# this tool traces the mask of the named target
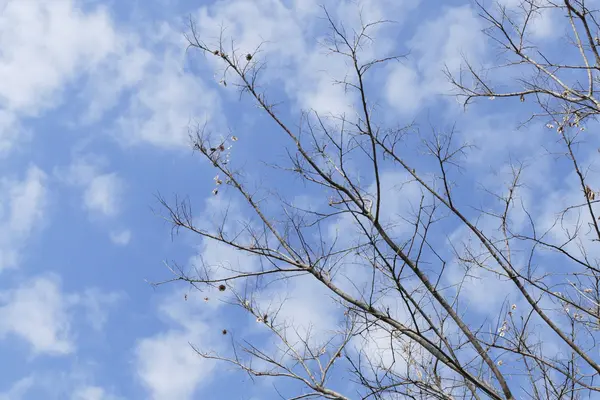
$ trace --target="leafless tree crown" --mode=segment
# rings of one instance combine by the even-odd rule
[[[240,340],[229,326],[216,328],[233,341],[231,354],[217,354],[206,349],[195,349],[201,357],[227,362],[254,377],[268,377],[298,383],[296,394],[282,389],[281,397],[292,399],[567,399],[600,398],[598,340],[600,312],[600,230],[595,189],[589,183],[587,164],[579,158],[585,125],[599,114],[598,73],[600,68],[598,12],[582,0],[547,1],[523,0],[518,7],[476,3],[482,19],[488,24],[485,33],[501,50],[497,66],[480,68],[468,63],[459,74],[446,72],[465,104],[477,98],[513,98],[538,104],[531,121],[541,118],[555,133],[549,137],[561,148],[579,191],[550,224],[541,224],[521,194],[527,189],[526,162],[511,162],[506,186],[486,191],[493,200],[481,207],[473,202],[475,191],[458,187],[456,177],[469,171],[461,167],[472,148],[459,141],[453,130],[423,134],[414,126],[381,127],[368,82],[377,66],[400,60],[400,56],[364,59],[363,47],[372,40],[371,31],[386,21],[364,22],[358,31],[347,30],[324,10],[331,33],[324,44],[331,55],[347,60],[351,73],[340,82],[355,101],[355,115],[324,116],[315,111],[302,112],[300,123],[289,123],[259,85],[264,66],[260,47],[254,51],[240,50],[223,39],[211,44],[202,40],[192,20],[187,38],[191,49],[219,59],[223,67],[223,83],[236,87],[253,101],[285,143],[289,161],[272,166],[281,176],[301,182],[314,193],[322,193],[310,205],[301,205],[276,191],[279,182],[263,181],[258,189],[230,153],[244,142],[244,134],[218,136],[202,125],[191,130],[194,148],[210,161],[216,171],[214,196],[226,195],[241,201],[253,216],[243,220],[223,210],[221,223],[211,226],[193,217],[190,202],[161,200],[174,227],[190,231],[256,261],[256,267],[247,268],[226,263],[197,265],[192,269],[170,266],[176,281],[184,281],[201,290],[216,288],[232,307],[241,307],[269,332],[277,346]],[[309,329],[300,330],[280,314],[281,303],[258,301],[260,291],[288,280],[307,280],[326,290],[340,308],[336,329],[315,339]],[[529,36],[531,22],[544,12],[557,13],[569,23],[568,43],[575,52],[545,55]],[[490,280],[511,289],[501,307],[485,316],[471,312],[472,300],[463,288],[476,279]],[[429,170],[415,167],[415,153],[431,161]],[[390,209],[390,199],[405,204],[402,216]],[[358,345],[377,341],[378,351]],[[331,231],[339,223],[344,231]]]

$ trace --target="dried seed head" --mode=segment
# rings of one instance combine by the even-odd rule
[[[252,56],[249,52],[246,56],[246,60],[249,61],[252,59]]]
[[[229,332],[225,329],[222,330],[222,335],[225,335]]]
[[[587,185],[586,186],[584,192],[584,193],[586,197],[589,201],[593,201],[595,198],[595,194],[591,188]]]
[[[222,285],[219,285],[218,290],[222,292],[226,290],[226,286],[224,284],[220,284]]]

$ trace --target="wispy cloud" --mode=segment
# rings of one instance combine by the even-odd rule
[[[0,293],[0,336],[11,334],[23,339],[29,344],[35,354],[45,353],[58,355],[71,353],[76,348],[72,336],[70,315],[69,311],[70,305],[68,300],[61,291],[59,283],[56,277],[39,277],[15,289]]]
[[[47,198],[46,173],[34,166],[30,166],[22,180],[6,178],[0,181],[0,205],[3,209],[0,219],[0,226],[2,230],[0,234],[0,270],[17,266],[20,258],[20,251],[29,237],[35,233],[41,231]]]

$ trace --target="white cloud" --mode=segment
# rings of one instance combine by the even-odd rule
[[[92,124],[98,122],[108,110],[116,105],[123,91],[130,89],[141,83],[152,65],[153,55],[148,49],[141,47],[140,39],[131,35],[127,43],[124,43],[118,53],[107,59],[82,88],[81,97],[87,101],[87,108],[82,117],[80,122],[84,124]],[[109,79],[112,85],[104,84]]]
[[[219,102],[213,90],[203,84],[199,78],[182,72],[180,64],[170,60],[171,54],[166,54],[165,58],[161,60],[161,69],[157,72],[147,75],[135,93],[130,99],[126,110],[118,119],[119,139],[126,144],[133,144],[139,142],[146,142],[161,147],[175,147],[189,144],[189,135],[188,126],[196,119],[202,123],[208,120],[217,120]]]
[[[37,370],[30,375],[15,382],[9,390],[5,392],[0,392],[0,400],[12,400],[29,399],[33,398],[31,393],[43,393],[45,399],[96,400],[123,400],[123,398],[115,395],[103,388],[93,384],[93,378],[94,374],[90,369],[90,364],[77,362],[75,366],[70,370]]]
[[[125,185],[123,181],[116,172],[100,172],[105,168],[106,162],[102,158],[98,158],[90,155],[80,157],[67,168],[57,170],[56,174],[60,180],[68,184],[81,187],[83,190],[82,198],[83,208],[92,214],[100,215],[106,217],[111,217],[116,216],[119,212]]]
[[[141,341],[136,350],[138,375],[151,394],[151,398],[157,400],[180,399],[191,399],[197,387],[212,372],[212,364],[200,358],[187,343],[198,339],[204,330],[197,332],[190,332],[173,330]]]
[[[317,346],[321,345],[331,338],[332,334],[338,327],[338,323],[344,310],[332,299],[330,290],[312,276],[298,276],[289,280],[282,285],[268,285],[275,287],[257,294],[256,301],[263,311],[277,312],[275,323],[280,324],[285,323],[294,329],[286,329],[285,333],[289,342],[298,346],[303,346],[299,340],[306,339],[311,346]],[[273,336],[273,351],[276,347],[280,348],[284,345]]]
[[[425,354],[424,350],[405,337],[396,335],[392,336],[389,332],[376,326],[372,326],[368,329],[365,329],[360,336],[356,336],[351,340],[347,350],[355,355],[359,355],[367,358],[369,364],[373,366],[374,371],[367,369],[365,371],[368,377],[372,372],[390,371],[399,375],[406,374],[407,367],[410,366],[409,359],[420,361]],[[410,354],[405,348],[409,343],[413,344]],[[394,345],[390,346],[393,341]]]
[[[422,192],[419,184],[405,171],[391,170],[380,170],[380,177],[381,203],[380,221],[392,235],[399,235],[411,231],[414,227],[402,218],[410,219],[409,213],[413,212],[418,206]],[[336,241],[340,246],[352,246],[363,234],[362,229],[351,214],[344,213],[328,226],[328,240]],[[366,188],[366,197],[374,201],[377,192],[375,181]],[[371,211],[375,212],[374,204]]]
[[[40,354],[63,355],[72,353],[76,348],[72,326],[75,309],[84,311],[89,324],[92,328],[99,330],[103,327],[107,319],[106,308],[114,304],[122,297],[115,293],[106,293],[94,288],[87,289],[80,293],[64,293],[61,288],[60,280],[54,275],[32,277],[26,282],[16,288],[0,292],[0,339],[12,334],[27,342],[30,346],[34,355]]]
[[[485,52],[485,37],[481,30],[483,26],[475,11],[470,5],[464,5],[457,7],[449,7],[437,18],[424,23],[417,31],[409,43],[411,47],[419,54],[417,66],[420,70],[425,72],[430,78],[437,77],[436,82],[429,82],[430,85],[440,82],[446,82],[446,78],[440,72],[445,63],[452,72],[457,72],[463,62],[463,55],[472,61],[476,61]]]
[[[296,1],[290,4],[279,0],[231,0],[200,8],[198,15],[198,28],[201,37],[211,45],[219,45],[213,39],[219,37],[221,28],[226,27],[226,43],[231,37],[241,52],[252,51],[262,43],[257,59],[266,60],[270,68],[261,75],[261,81],[266,84],[281,82],[287,95],[301,108],[315,110],[322,114],[340,113],[355,114],[352,106],[356,99],[356,92],[345,93],[344,85],[334,85],[334,80],[342,81],[346,79],[353,81],[353,73],[349,60],[339,55],[332,54],[319,42],[324,42],[322,21],[316,19],[324,16],[320,1]],[[353,28],[360,29],[359,12],[362,12],[363,22],[372,22],[393,16],[400,24],[419,1],[415,0],[401,1],[375,0],[371,1],[324,2],[336,23],[342,21],[350,37]],[[375,42],[365,45],[361,55],[361,60],[377,57],[385,57],[392,47],[393,41],[376,35],[385,29],[377,27],[368,32],[370,36],[376,36]],[[217,58],[209,57],[207,61],[215,67],[222,67]],[[389,25],[397,28],[399,24]]]
[[[457,73],[463,63],[463,56],[470,62],[476,64],[482,61],[486,47],[480,19],[469,5],[446,8],[438,18],[424,22],[417,30],[414,36],[408,43],[414,54],[410,56],[408,65],[390,65],[385,94],[389,105],[405,114],[411,114],[422,108],[424,104],[437,99],[439,94],[447,94],[451,88],[450,84],[442,72],[446,66],[451,73]]]
[[[30,375],[30,377],[23,378],[14,383],[8,391],[4,392],[0,392],[0,400],[19,400],[23,399],[27,391],[32,387],[34,383],[34,379]]]
[[[20,136],[22,139],[28,136],[19,124],[17,117],[13,112],[5,110],[0,110],[0,155],[7,154],[9,150]]]
[[[34,1],[20,2],[7,2],[0,17],[1,34],[0,39],[2,54],[0,72],[1,82],[0,95],[8,109],[25,111],[28,115],[35,115],[42,107],[53,104],[53,96],[63,88],[66,81],[80,71],[90,67],[110,53],[115,44],[116,39],[110,19],[105,10],[98,9],[89,14],[83,14],[72,0],[57,2]]]
[[[202,349],[208,349],[218,351],[214,338],[220,330],[220,326],[211,326],[215,317],[215,307],[220,307],[218,302],[198,304],[199,299],[191,295],[187,302],[183,299],[183,292],[177,292],[161,305],[159,312],[172,327],[166,331],[153,336],[141,339],[135,349],[135,364],[138,377],[150,394],[150,398],[157,400],[179,399],[184,400],[193,398],[194,392],[203,384],[207,384],[212,377],[214,366],[214,362],[203,359],[192,350],[189,343],[196,345]],[[209,310],[200,310],[203,304]]]
[[[534,15],[529,28],[534,39],[549,39],[556,38],[564,32],[564,29],[556,29],[562,24],[562,28],[566,27],[561,20],[563,17],[562,10],[549,8],[551,9],[542,9],[538,14]]]
[[[30,167],[27,172],[27,175],[24,181],[16,183],[10,186],[9,190],[10,202],[10,213],[9,226],[11,231],[19,235],[29,235],[36,224],[42,217],[44,202],[45,202],[46,190],[44,183],[45,173],[36,167]]]
[[[24,243],[36,230],[40,230],[47,196],[47,189],[45,185],[46,175],[43,171],[31,165],[22,181],[5,179],[0,182],[0,225],[1,229],[0,234],[0,270],[17,266],[19,260],[20,250]]]
[[[555,7],[553,2],[542,0],[532,3],[538,7],[537,11],[531,15],[527,25],[527,32],[535,39],[548,39],[555,38],[563,33],[566,26],[562,20],[563,12],[559,7]],[[500,0],[499,4],[514,12],[512,18],[518,23],[522,23],[525,15],[523,8],[527,9],[527,7],[522,7],[522,0]]]
[[[119,112],[104,131],[124,146],[148,144],[161,148],[177,149],[189,144],[189,124],[196,121],[203,122],[219,123],[221,117],[219,99],[215,91],[205,83],[201,77],[184,70],[187,45],[180,30],[164,22],[141,31],[124,31],[119,33],[123,38],[115,52],[91,73],[79,96],[89,103],[80,122],[84,124],[92,124],[102,119],[107,111],[119,106]],[[106,85],[106,81],[110,81],[112,85]]]
[[[69,314],[69,303],[62,293],[56,277],[38,277],[15,289],[0,293],[0,338],[10,334],[18,336],[28,342],[35,354],[43,353],[54,354],[67,354],[72,352],[75,346],[71,334],[71,326]]]
[[[130,243],[131,237],[131,231],[126,229],[124,230],[110,232],[110,240],[115,244],[121,246],[125,246]]]
[[[0,19],[0,103],[3,109],[2,126],[8,129],[0,130],[0,150],[7,151],[18,137],[18,118],[23,117],[40,115],[43,111],[57,107],[61,102],[61,96],[66,84],[83,72],[90,70],[113,51],[119,39],[113,28],[109,15],[103,8],[96,8],[86,13],[82,12],[76,1],[70,0],[54,2],[32,0],[30,1],[9,1],[4,3]]]
[[[119,197],[122,190],[122,182],[116,173],[108,173],[94,177],[86,188],[83,196],[84,204],[87,210],[105,215],[106,216],[115,216],[118,212]]]
[[[408,114],[412,115],[418,111],[421,107],[422,103],[427,95],[421,86],[420,78],[415,69],[409,67],[405,65],[398,65],[391,69],[387,79],[389,84],[385,86],[384,91],[387,101],[403,114]]]
[[[106,390],[98,386],[82,386],[84,387],[77,388],[73,394],[70,400],[117,400],[117,397],[107,393]]]
[[[28,117],[38,117],[62,104],[64,93],[69,84],[80,77],[83,83],[68,97],[77,99],[84,109],[79,119],[66,124],[88,124],[98,122],[108,110],[116,106],[125,92],[130,91],[125,111],[117,118],[116,138],[127,144],[147,142],[157,146],[170,147],[186,143],[188,122],[195,117],[216,119],[218,100],[199,78],[183,72],[184,49],[181,32],[164,24],[150,28],[145,32],[115,25],[106,7],[94,5],[83,9],[79,0],[67,0],[55,2],[32,0],[24,2],[9,1],[4,5],[0,19],[0,104],[3,109],[0,113],[0,152],[5,152],[17,142],[27,137],[20,126],[20,119]]]
[[[104,292],[96,288],[90,288],[79,294],[73,296],[73,300],[77,302],[84,311],[89,324],[94,329],[98,331],[102,330],[108,319],[108,308],[113,306],[123,297],[119,294],[114,292]]]

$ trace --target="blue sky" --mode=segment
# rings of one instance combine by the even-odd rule
[[[198,358],[187,343],[226,352],[230,338],[220,335],[223,328],[269,343],[249,317],[222,304],[219,292],[197,293],[178,283],[152,288],[146,281],[161,281],[171,277],[162,260],[191,265],[201,255],[206,262],[255,263],[252,259],[184,233],[171,239],[171,228],[156,212],[162,211],[155,196],[159,194],[172,201],[174,195],[190,196],[197,216],[208,223],[211,214],[229,204],[241,219],[248,210],[226,191],[212,197],[214,170],[189,148],[188,127],[195,122],[207,121],[212,130],[238,135],[231,154],[234,161],[245,167],[250,180],[268,182],[294,200],[311,204],[319,200],[319,191],[292,182],[259,165],[258,161],[284,161],[283,140],[275,128],[246,97],[241,102],[235,88],[219,84],[217,59],[186,53],[183,35],[187,15],[191,13],[207,41],[215,40],[222,25],[244,52],[265,41],[261,56],[268,64],[263,84],[273,98],[284,101],[279,110],[293,126],[301,109],[312,108],[321,113],[351,112],[354,99],[331,81],[344,76],[346,67],[341,59],[326,55],[316,42],[326,33],[319,4],[326,3],[334,17],[356,25],[357,2],[304,0],[138,1],[64,0],[1,0],[0,9],[0,317],[0,399],[64,399],[87,400],[144,399],[277,399],[269,381],[255,384],[230,369]],[[537,161],[526,171],[530,184],[522,198],[537,206],[537,218],[551,217],[554,207],[577,192],[566,169],[549,158],[540,158],[542,143],[551,149],[555,142],[542,121],[516,131],[517,122],[526,118],[533,106],[510,101],[480,101],[465,112],[448,93],[450,87],[441,71],[444,63],[454,72],[461,66],[460,53],[481,66],[496,60],[494,50],[480,31],[483,26],[470,2],[459,0],[432,2],[413,0],[374,0],[362,2],[367,19],[389,18],[398,22],[381,29],[367,54],[410,54],[405,61],[380,68],[367,84],[381,124],[391,126],[416,120],[425,131],[430,124],[446,129],[456,123],[459,137],[479,146],[465,163],[468,172],[455,178],[466,188],[457,195],[461,200],[484,204],[491,200],[476,190],[478,182],[497,188],[506,182],[508,157]],[[290,295],[284,314],[303,327],[310,322],[326,331],[339,312],[321,289],[301,280],[281,289]],[[499,305],[512,290],[493,283],[467,286],[474,313],[483,313]],[[558,16],[549,14],[534,21],[533,36],[557,54]],[[420,191],[408,187],[401,198],[390,196],[390,217],[409,211],[410,202],[419,199]],[[390,193],[404,176],[390,168],[386,176]],[[580,153],[587,163],[595,155],[598,139]],[[430,166],[416,154],[409,156],[419,170]],[[450,235],[466,234],[454,226],[448,227]],[[498,76],[499,85],[508,82],[511,76]],[[330,228],[344,230],[345,220]],[[590,180],[600,188],[600,178]],[[277,291],[263,294],[276,298]]]

